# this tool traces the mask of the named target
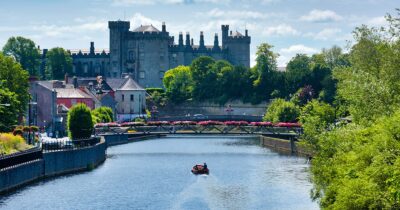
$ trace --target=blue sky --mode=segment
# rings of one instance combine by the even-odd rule
[[[198,44],[200,31],[204,31],[206,44],[212,44],[214,33],[221,35],[221,24],[229,24],[231,29],[244,33],[245,28],[249,29],[249,34],[252,38],[251,49],[252,64],[253,66],[257,46],[261,43],[266,42],[274,46],[274,51],[280,54],[277,65],[284,66],[297,53],[312,54],[335,45],[345,48],[348,42],[352,40],[351,32],[357,26],[364,24],[372,26],[381,26],[386,24],[384,17],[387,13],[394,13],[396,8],[400,7],[399,0],[246,0],[101,0],[29,0],[3,1],[0,10],[0,46],[2,47],[10,36],[23,36],[31,39],[43,48],[62,47],[68,49],[88,49],[90,41],[94,41],[97,49],[109,49],[107,20],[130,20],[132,30],[141,24],[152,24],[161,29],[161,23],[165,20],[169,33],[177,38],[180,31],[184,33],[189,32]]]

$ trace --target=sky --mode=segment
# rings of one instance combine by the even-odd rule
[[[336,44],[346,50],[352,42],[352,32],[354,28],[363,24],[376,27],[387,25],[384,16],[388,13],[395,14],[395,8],[400,8],[400,0],[67,0],[3,0],[0,9],[0,47],[4,46],[10,36],[23,36],[31,39],[42,48],[62,47],[69,50],[88,49],[91,41],[95,41],[96,50],[109,48],[109,41],[108,20],[127,20],[131,22],[131,31],[140,25],[151,24],[161,30],[161,23],[165,22],[170,35],[175,37],[176,43],[179,32],[189,32],[194,40],[195,44],[199,42],[200,31],[204,31],[205,43],[212,46],[214,34],[218,33],[221,38],[221,24],[230,24],[230,30],[238,31],[244,34],[244,30],[248,29],[251,40],[251,66],[255,64],[255,56],[257,48],[261,43],[268,43],[274,46],[273,51],[279,54],[277,66],[284,67],[290,59],[298,53],[311,55],[320,52],[322,48],[329,48]]]

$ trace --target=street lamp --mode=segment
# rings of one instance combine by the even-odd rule
[[[28,142],[29,144],[33,143],[31,141],[31,121],[32,123],[31,116],[31,105],[37,105],[37,102],[30,101],[28,104],[28,124],[29,128],[28,135]]]

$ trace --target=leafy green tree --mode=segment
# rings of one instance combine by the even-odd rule
[[[179,66],[175,68],[168,70],[165,74],[163,79],[163,83],[166,90],[166,94],[170,101],[174,102],[175,103],[180,103],[185,101],[191,98],[192,96],[193,82],[190,68],[186,66]]]
[[[95,109],[91,111],[93,121],[96,123],[105,123],[112,122],[114,118],[113,112],[111,108],[109,107],[104,107],[104,106]]]
[[[70,52],[63,49],[64,48],[57,47],[49,50],[46,56],[47,61],[46,66],[46,78],[49,79],[62,80],[67,72],[70,76],[71,75],[72,71],[72,58]]]
[[[220,103],[225,103],[229,100],[236,99],[245,99],[248,94],[252,92],[252,87],[251,72],[249,69],[242,66],[230,66],[230,65],[222,68],[219,73],[218,80]]]
[[[306,104],[301,110],[299,120],[303,126],[304,132],[301,139],[305,141],[312,150],[313,151],[318,151],[319,142],[318,142],[320,134],[328,130],[333,124],[335,120],[335,109],[330,105],[326,103],[315,100],[313,100]]]
[[[19,106],[19,102],[15,93],[8,90],[10,89],[3,87],[2,86],[0,81],[0,105],[0,117],[0,132],[10,132],[12,129],[13,125],[17,125],[18,123],[18,117],[20,113],[19,112],[17,108]]]
[[[264,121],[279,122],[296,122],[298,119],[300,112],[300,108],[293,103],[288,101],[286,101],[283,99],[275,99],[269,104],[265,115],[263,119]]]
[[[19,117],[23,116],[26,110],[29,99],[29,91],[28,93],[29,84],[28,79],[29,75],[27,71],[23,70],[20,64],[16,62],[12,57],[5,56],[0,52],[0,78],[1,88],[5,91],[9,91],[11,95],[15,96],[16,100],[12,105],[11,108],[16,110],[10,110],[11,113],[18,113]],[[11,100],[10,102],[14,100],[9,99]]]
[[[68,113],[67,120],[67,125],[69,133],[69,137],[72,139],[76,139],[89,138],[91,135],[93,131],[93,123],[92,118],[91,111],[85,104],[81,103],[79,103],[71,108]]]
[[[23,69],[27,70],[31,76],[32,75],[38,76],[38,72],[40,60],[40,56],[39,49],[37,48],[35,43],[31,40],[23,37],[18,36],[16,37],[10,37],[7,42],[4,46],[3,48],[3,52],[5,55],[14,57],[16,61],[20,63]]]
[[[303,87],[309,83],[310,76],[312,72],[311,71],[310,66],[311,62],[311,58],[304,54],[298,54],[293,58],[291,59],[287,65],[286,70],[286,76],[287,86],[290,93],[294,93],[296,91],[301,87]]]
[[[202,100],[213,98],[215,97],[216,84],[217,78],[217,68],[213,68],[216,61],[210,57],[202,56],[195,59],[192,63],[190,67],[192,77],[193,81],[193,98],[199,101]]]
[[[338,87],[337,94],[347,102],[349,111],[356,122],[370,123],[371,120],[383,115],[389,115],[397,108],[400,103],[400,74],[398,70],[400,67],[400,41],[392,41],[385,38],[381,31],[363,26],[355,30],[355,39],[357,42],[351,49],[350,55],[351,67],[342,67],[334,69],[334,76],[338,81]]]
[[[266,43],[262,43],[258,48],[256,54],[257,58],[256,59],[256,64],[253,70],[254,85],[256,97],[260,100],[265,100],[269,99],[271,94],[275,88],[277,80],[273,78],[277,72],[277,60],[276,60],[279,55],[272,51],[273,46]]]

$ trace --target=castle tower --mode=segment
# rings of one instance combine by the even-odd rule
[[[95,51],[94,42],[90,42],[90,55],[94,55],[95,53]]]
[[[234,65],[242,65],[246,67],[250,67],[250,49],[251,37],[247,35],[249,34],[247,30],[245,30],[245,35],[243,35],[239,32],[238,31],[232,32],[231,30],[229,35],[228,36],[229,29],[229,25],[223,25],[221,26],[222,32],[222,48],[227,51],[227,60],[233,64]]]
[[[213,50],[220,50],[218,38],[218,33],[215,33],[214,40]]]
[[[110,37],[110,54],[111,54],[110,58],[111,72],[109,72],[109,76],[116,78],[120,78],[122,74],[122,73],[126,72],[124,63],[125,59],[126,50],[125,45],[125,34],[130,31],[129,30],[130,26],[130,22],[128,21],[122,21],[118,20],[120,21],[109,21]]]
[[[203,51],[207,50],[206,49],[204,41],[204,35],[202,30],[200,33],[199,49],[199,50]]]
[[[178,43],[181,48],[183,45],[183,35],[181,31],[179,34],[179,39]]]
[[[223,25],[221,26],[222,36],[222,49],[225,49],[226,48],[225,44],[226,46],[226,42],[228,38],[229,25]]]

